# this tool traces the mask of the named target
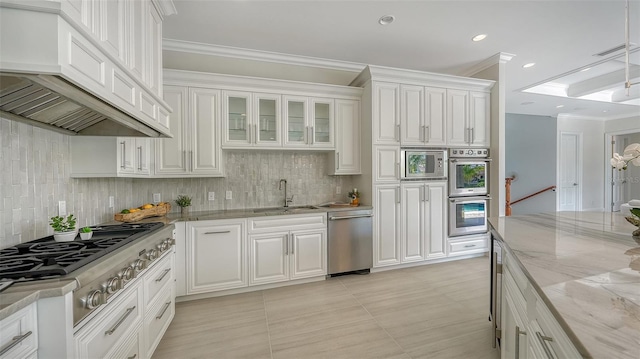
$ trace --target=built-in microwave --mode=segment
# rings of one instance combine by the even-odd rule
[[[447,153],[446,149],[405,148],[401,148],[401,179],[446,179],[447,175]]]

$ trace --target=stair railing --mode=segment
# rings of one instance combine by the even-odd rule
[[[556,186],[554,185],[545,188],[541,190],[526,196],[515,201],[511,202],[511,185],[515,178],[516,177],[505,178],[505,184],[506,190],[505,197],[506,201],[505,210],[505,216],[511,216],[512,212],[511,206],[515,204],[550,190],[555,190]]]

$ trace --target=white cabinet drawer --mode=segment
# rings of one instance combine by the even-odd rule
[[[530,339],[539,341],[541,346],[545,346],[549,348],[553,351],[557,358],[580,358],[582,357],[560,325],[537,293],[534,292],[535,300],[535,315],[537,323],[540,328],[540,333],[535,329],[535,339]],[[534,331],[532,327],[532,332]]]
[[[153,305],[147,312],[144,323],[144,328],[146,341],[145,350],[147,358],[151,358],[153,352],[159,343],[175,314],[175,295],[174,286],[168,286],[159,293],[159,297],[161,300],[156,301]]]
[[[37,311],[36,304],[33,303],[10,316],[0,322],[0,358],[18,358],[27,357],[37,350],[38,341],[37,328]]]
[[[123,342],[115,347],[104,359],[136,359],[141,358],[141,350],[142,332],[142,328],[139,326],[135,331],[126,337]]]
[[[469,252],[475,252],[479,250],[486,250],[487,246],[487,239],[478,239],[474,240],[449,242],[449,254],[465,254]]]
[[[151,270],[146,273],[144,277],[144,296],[145,308],[147,308],[154,300],[160,291],[165,285],[167,283],[173,282],[175,277],[175,272],[173,263],[174,255],[171,249],[159,262],[155,263]]]
[[[503,258],[503,267],[507,267],[515,283],[522,294],[524,295],[528,285],[528,279],[522,271],[518,262],[516,262],[512,256],[507,253],[503,252],[504,253]]]
[[[103,358],[113,348],[118,345],[121,340],[126,340],[127,334],[142,321],[142,315],[143,305],[141,287],[138,282],[135,286],[130,287],[104,310],[91,320],[89,324],[81,329],[75,334],[76,346],[76,356],[80,358]]]
[[[322,228],[326,228],[327,224],[326,219],[328,215],[324,212],[311,215],[285,215],[267,218],[260,217],[256,218],[250,218],[248,222],[248,229],[249,233],[262,233],[275,231],[279,231],[284,229],[289,230],[305,229]]]

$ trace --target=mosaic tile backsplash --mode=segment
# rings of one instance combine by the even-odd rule
[[[288,196],[294,195],[293,205],[319,204],[330,201],[346,201],[346,194],[354,182],[351,176],[326,176],[326,154],[297,151],[224,151],[226,178],[133,179],[127,178],[106,178],[76,179],[70,177],[71,162],[68,136],[22,123],[0,118],[0,166],[2,166],[0,196],[2,200],[0,208],[0,249],[52,234],[49,218],[58,214],[58,201],[66,201],[67,211],[77,217],[81,226],[101,223],[112,220],[114,212],[153,201],[153,193],[161,193],[161,199],[172,203],[172,212],[178,212],[179,208],[172,201],[182,193],[192,197],[192,211],[268,207],[282,206],[284,202],[284,190],[278,190],[279,179],[288,179]],[[108,196],[115,196],[115,208],[109,208]],[[208,201],[207,192],[215,192],[215,201]],[[225,200],[226,191],[232,191],[232,200]],[[337,187],[341,187],[341,194],[336,194]]]

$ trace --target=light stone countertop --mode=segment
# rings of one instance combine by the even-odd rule
[[[555,213],[506,217],[493,217],[489,219],[492,229],[506,245],[506,249],[514,256],[540,296],[581,352],[595,358],[640,358],[640,239],[634,239],[630,234],[636,227],[626,222],[622,214],[597,212],[559,212]]]
[[[15,283],[0,294],[0,320],[4,319],[41,298],[62,296],[76,289],[77,285],[75,279],[62,278],[31,282]],[[173,213],[163,217],[150,217],[139,222],[161,222],[166,225],[170,225],[176,222],[226,219],[288,215],[308,214],[350,210],[369,210],[373,207],[363,205],[356,207],[338,207],[334,208],[324,207],[319,207],[315,209],[302,209],[287,213],[283,212],[275,214],[276,210],[256,213],[254,208],[241,209],[191,212],[184,216],[179,213]],[[118,261],[117,257],[118,253],[124,252],[125,246],[113,253],[100,259],[107,259],[111,261]],[[86,271],[91,270],[91,264],[74,271],[74,275],[80,271]],[[111,221],[100,225],[120,224],[122,222]]]

